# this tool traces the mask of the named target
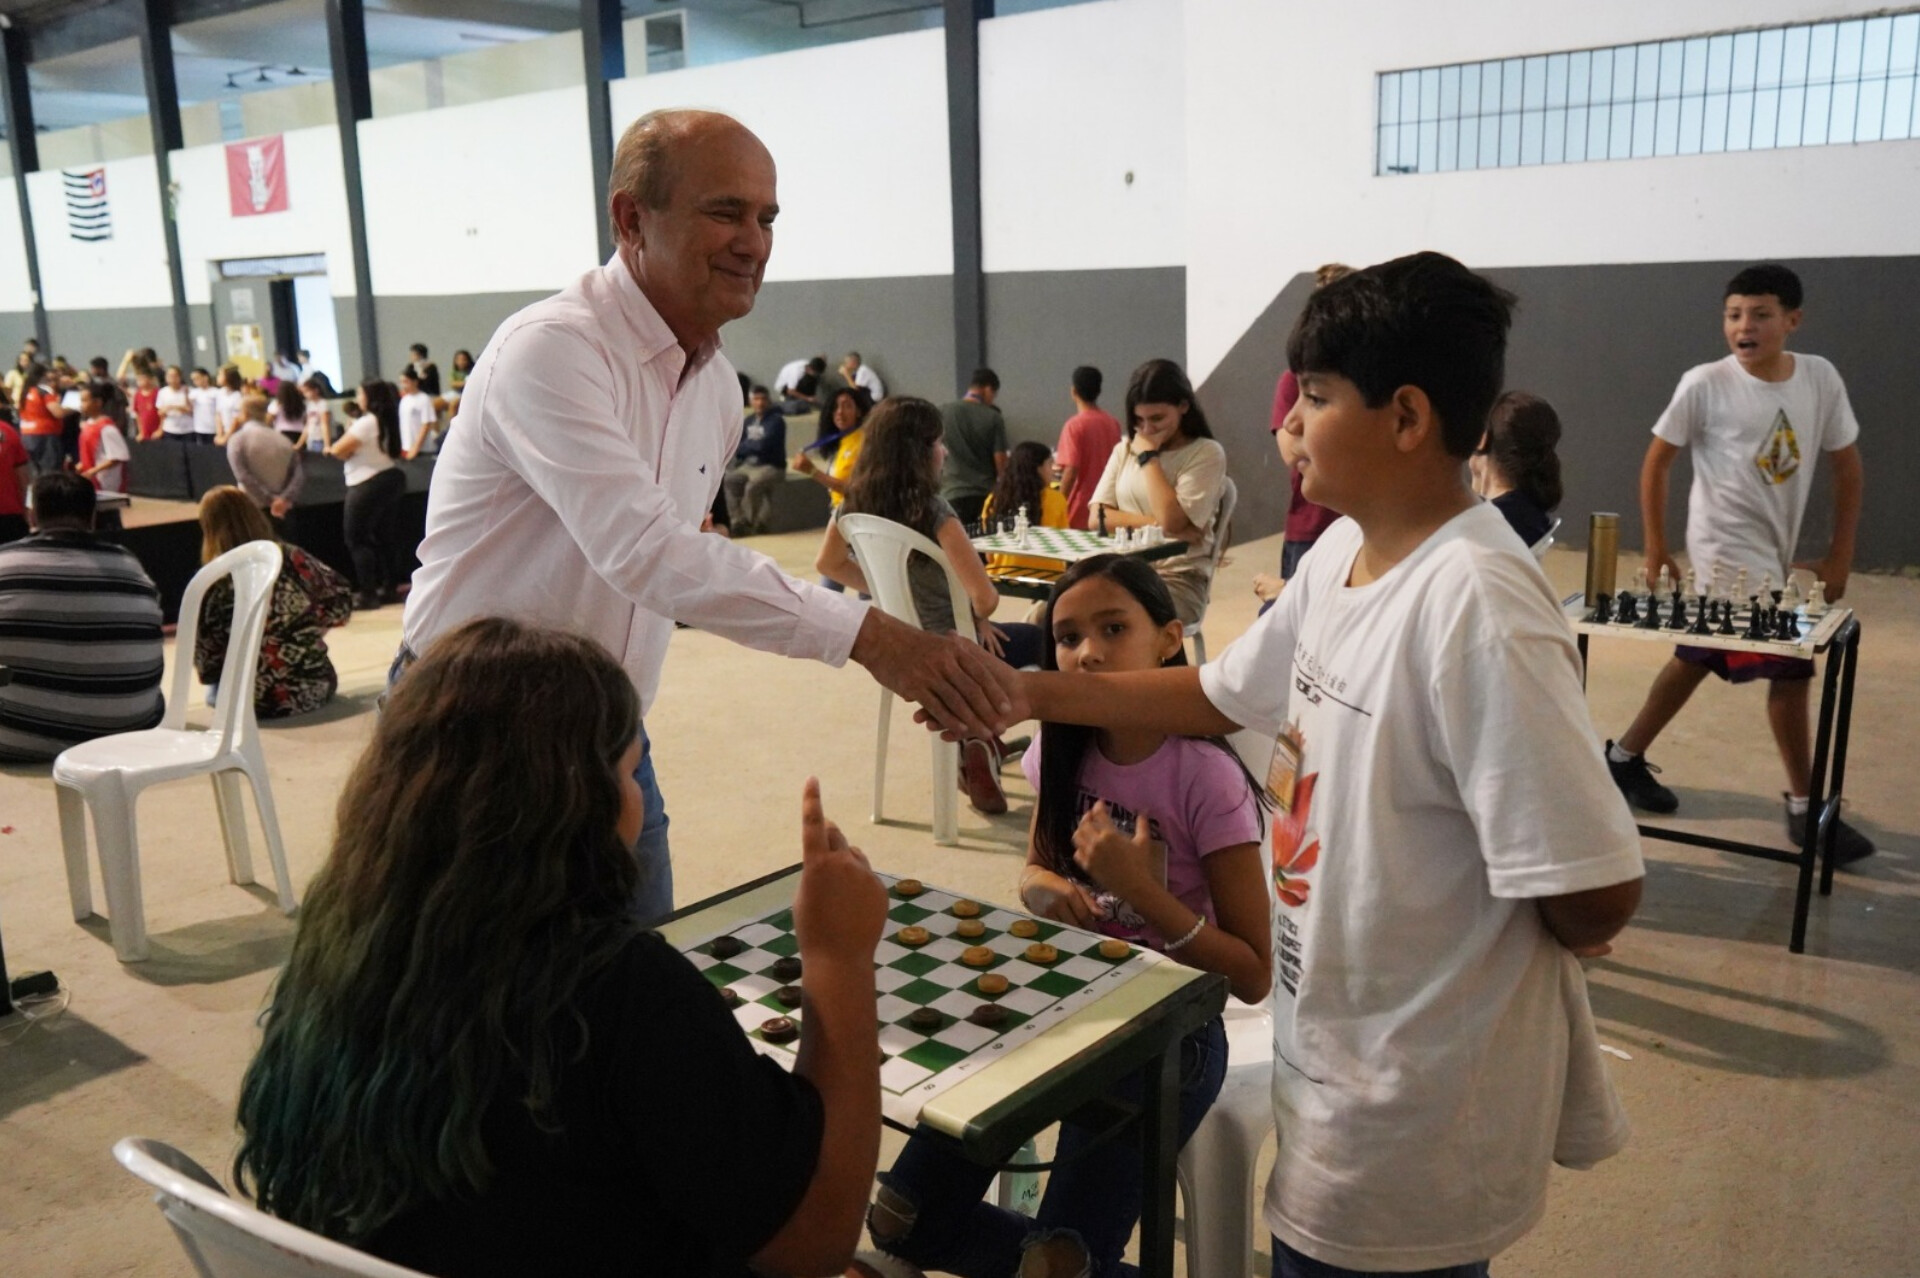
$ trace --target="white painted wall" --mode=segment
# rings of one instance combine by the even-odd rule
[[[1104,0],[990,20],[981,29],[982,190],[985,269],[990,272],[1121,268],[1180,265],[1186,254],[1187,184],[1183,0]]]
[[[767,280],[834,279],[951,274],[951,208],[945,100],[944,37],[937,29],[653,75],[630,77],[611,86],[615,133],[649,109],[699,106],[724,111],[745,122],[769,146],[778,167],[781,213]]]
[[[1293,276],[1329,259],[1365,263],[1428,247],[1480,266],[1602,264],[1766,257],[1912,255],[1920,252],[1920,142],[1898,142],[1374,178],[1374,76],[1379,71],[1703,34],[1726,29],[1856,15],[1863,7],[1848,0],[1693,0],[1688,4],[1597,5],[1575,0],[1489,0],[1448,10],[1444,22],[1424,0],[1356,0],[1339,6],[1295,0],[1199,0],[1186,6],[1189,370],[1202,379]]]
[[[364,121],[359,129],[370,260],[377,291],[382,296],[441,295],[558,289],[595,263],[597,253],[584,89],[570,88]]]
[[[335,296],[352,296],[355,285],[343,174],[337,131],[330,126],[284,133],[289,205],[286,212],[238,217],[231,216],[224,145],[197,146],[172,154],[171,171],[178,188],[177,212],[185,288],[189,304],[210,303],[208,262],[238,258],[287,254],[326,253],[330,286]]]
[[[72,239],[68,227],[62,171],[56,168],[28,174],[27,184],[35,227],[44,304],[51,311],[172,306],[155,164],[150,155],[105,162],[107,193],[113,228],[112,238],[92,243]]]
[[[0,192],[0,313],[31,312],[33,302],[17,199],[5,197],[11,192]],[[0,343],[17,341],[0,332]]]

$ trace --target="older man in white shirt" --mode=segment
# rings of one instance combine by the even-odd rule
[[[774,160],[755,136],[731,118],[708,112],[666,111],[637,120],[620,139],[610,177],[609,213],[619,246],[615,259],[503,323],[472,373],[435,472],[396,672],[441,634],[478,615],[503,615],[589,633],[621,660],[650,712],[673,623],[681,621],[762,650],[838,665],[851,658],[954,735],[989,736],[1009,722],[1013,674],[972,643],[911,628],[854,599],[788,577],[765,555],[699,531],[742,429],[737,376],[720,349],[719,328],[751,310],[770,251],[776,207]],[[645,921],[663,916],[672,904],[665,813],[647,750],[637,773],[648,811],[638,850],[644,877],[635,912]]]

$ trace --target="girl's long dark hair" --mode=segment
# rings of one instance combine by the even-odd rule
[[[1041,525],[1044,495],[1047,484],[1038,469],[1051,458],[1051,450],[1043,443],[1035,441],[1022,441],[1014,445],[989,499],[995,519],[1011,518],[1024,508],[1031,524],[1037,526]]]
[[[943,435],[943,424],[938,409],[927,400],[905,396],[891,396],[883,400],[864,421],[865,441],[847,481],[844,508],[847,512],[875,515],[904,525],[931,537],[936,534],[931,522],[939,491],[938,476],[933,466],[934,448]]]
[[[1563,494],[1560,465],[1556,449],[1562,434],[1561,422],[1552,406],[1545,400],[1523,391],[1509,391],[1496,400],[1488,416],[1486,451],[1502,475],[1543,511],[1552,511],[1560,504]]]
[[[297,430],[304,417],[306,410],[306,400],[298,384],[289,379],[281,382],[276,392],[276,398],[281,412],[282,430],[292,429]]]
[[[1047,868],[1066,877],[1085,880],[1086,874],[1074,864],[1072,836],[1078,821],[1079,777],[1086,754],[1097,747],[1098,728],[1045,721],[1040,735],[1041,759],[1033,842]],[[1053,585],[1043,616],[1042,670],[1059,670],[1053,627],[1056,604],[1071,588],[1089,579],[1104,578],[1126,590],[1141,605],[1155,629],[1177,619],[1177,611],[1164,581],[1149,563],[1129,555],[1101,554],[1074,563]],[[1202,738],[1235,760],[1264,813],[1269,802],[1262,787],[1223,738]],[[1164,663],[1162,668],[1187,665],[1184,642]]]
[[[543,1128],[557,1131],[560,1076],[588,1047],[578,996],[638,931],[629,909],[640,871],[617,831],[622,805],[617,768],[640,728],[637,696],[621,667],[591,640],[491,617],[470,622],[438,640],[397,685],[340,797],[332,851],[303,903],[292,953],[263,1013],[264,1041],[241,1086],[235,1180],[272,1214],[335,1239],[358,1241],[417,1204],[473,1196],[486,1188],[494,1171],[482,1137],[482,1120],[492,1105],[522,1108]]]
[[[1126,437],[1131,439],[1136,429],[1136,411],[1141,404],[1164,404],[1185,407],[1180,430],[1188,439],[1213,438],[1213,434],[1185,373],[1176,362],[1166,359],[1152,359],[1133,371],[1126,394],[1123,427]]]
[[[848,398],[854,405],[856,417],[854,426],[848,430],[859,429],[865,422],[874,407],[870,394],[862,387],[844,387],[836,392],[818,416],[816,441],[837,433],[841,429],[834,423],[840,398]]]
[[[398,410],[399,392],[393,383],[376,378],[368,378],[361,383],[361,389],[366,393],[367,411],[378,422],[378,437],[380,448],[390,458],[399,459],[403,456]]]

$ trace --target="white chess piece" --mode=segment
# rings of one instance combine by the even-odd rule
[[[1773,580],[1769,571],[1763,574],[1758,592],[1758,596],[1762,608],[1772,605],[1774,601],[1772,597],[1773,587]]]
[[[1813,584],[1806,606],[1806,614],[1810,619],[1823,617],[1830,607],[1825,597],[1826,582],[1817,579]]]
[[[1647,594],[1648,582],[1646,569],[1642,567],[1636,569],[1632,587],[1632,593],[1637,596]]]
[[[1748,571],[1743,567],[1738,570],[1732,592],[1732,596],[1735,600],[1749,598],[1747,587]]]
[[[1790,612],[1797,612],[1803,601],[1797,581],[1790,576],[1785,585],[1780,606],[1784,610]]]
[[[1656,592],[1664,598],[1672,593],[1672,580],[1670,571],[1664,563],[1660,568],[1657,580]]]

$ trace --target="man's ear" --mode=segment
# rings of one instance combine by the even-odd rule
[[[631,243],[634,247],[644,249],[644,239],[638,201],[628,191],[616,191],[609,197],[609,212],[616,234],[615,239],[622,243]]]
[[[1397,389],[1389,401],[1397,450],[1412,453],[1440,432],[1440,422],[1425,391],[1416,386],[1406,385]]]

